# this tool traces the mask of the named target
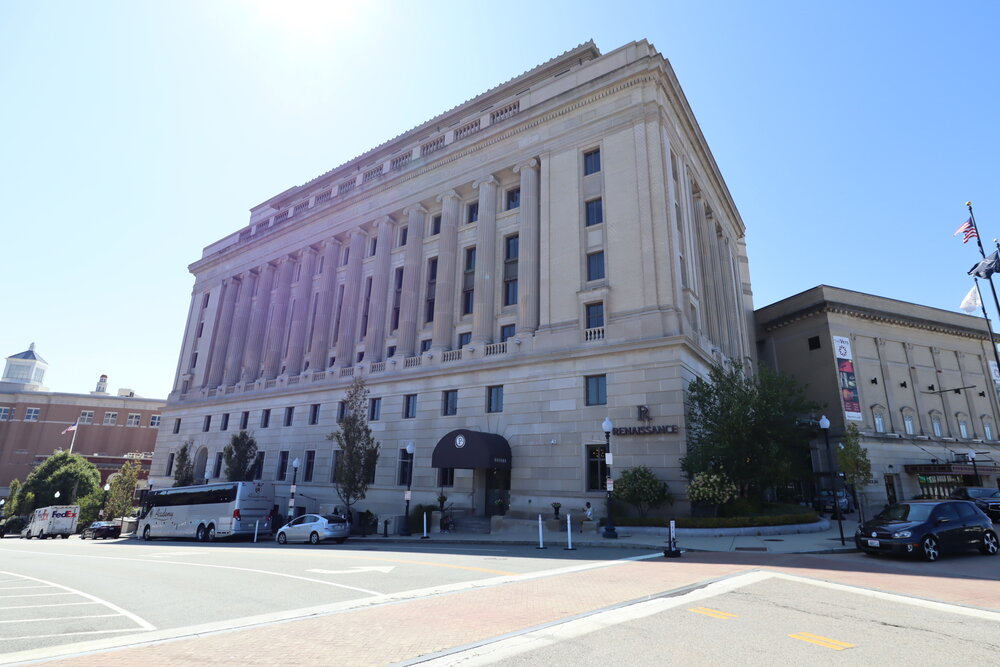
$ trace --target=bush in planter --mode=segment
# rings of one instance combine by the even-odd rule
[[[726,476],[720,473],[706,473],[698,473],[692,479],[687,490],[689,500],[694,503],[719,506],[736,499],[738,495],[738,488]]]

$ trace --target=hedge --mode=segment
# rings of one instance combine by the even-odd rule
[[[675,518],[675,524],[677,528],[718,528],[776,526],[814,523],[820,520],[819,516],[813,511],[801,513],[778,515],[768,515],[737,517],[681,517]],[[660,517],[629,517],[622,526],[639,526],[665,527],[669,525],[669,519]],[[604,525],[605,521],[602,517],[599,524]]]

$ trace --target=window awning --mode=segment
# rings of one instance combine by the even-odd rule
[[[508,441],[500,435],[464,429],[456,429],[443,436],[436,445],[432,455],[432,467],[439,468],[482,469],[511,469],[511,450]]]

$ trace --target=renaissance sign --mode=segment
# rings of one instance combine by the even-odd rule
[[[648,426],[626,427],[613,427],[612,434],[617,436],[634,435],[676,434],[680,432],[678,425],[658,425],[654,426],[650,425]]]

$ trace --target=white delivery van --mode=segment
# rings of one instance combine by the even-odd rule
[[[36,509],[27,525],[21,532],[21,536],[30,539],[34,537],[42,538],[59,536],[67,538],[76,531],[81,507],[75,506],[53,506]]]

